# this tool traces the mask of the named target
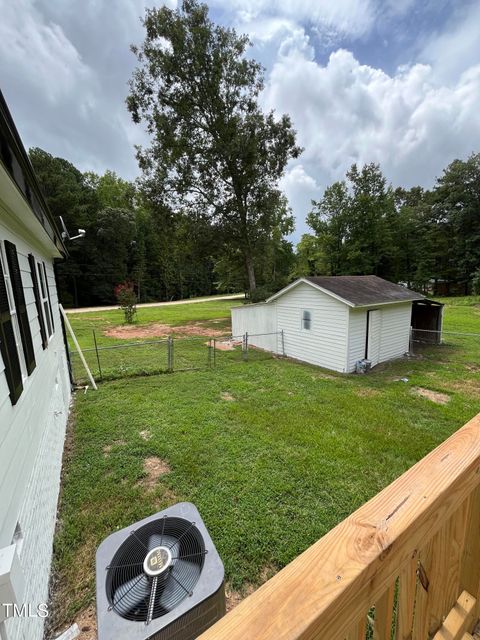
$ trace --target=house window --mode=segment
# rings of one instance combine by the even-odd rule
[[[302,328],[305,330],[311,330],[311,325],[312,321],[311,316],[311,312],[308,310],[303,310],[302,317]]]
[[[14,303],[10,280],[2,247],[0,245],[0,351],[5,369],[5,374],[10,394],[11,404],[16,404],[23,390],[23,379],[26,378],[26,369],[17,316]]]
[[[25,298],[22,277],[16,247],[13,243],[5,240],[4,245],[6,258],[6,262],[4,271],[6,275],[7,289],[11,291],[10,300],[10,312],[16,332],[16,335],[20,337],[23,354],[23,358],[19,357],[21,362],[25,361],[27,375],[31,374],[36,366],[34,350],[29,318]]]
[[[41,300],[41,304],[43,312],[47,330],[48,336],[49,338],[53,335],[52,318],[50,310],[49,297],[48,287],[46,279],[46,272],[45,265],[39,262],[37,263],[40,286]]]
[[[42,343],[43,350],[48,346],[48,338],[45,324],[43,303],[40,291],[36,260],[33,254],[29,254],[28,257],[35,301]]]

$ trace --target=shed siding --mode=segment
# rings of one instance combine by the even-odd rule
[[[371,307],[381,311],[380,346],[380,355],[379,362],[383,362],[400,357],[408,351],[411,314],[411,302]],[[365,350],[367,315],[367,309],[360,309],[350,308],[349,327],[348,372],[354,371],[356,362],[365,357]]]
[[[346,370],[347,339],[348,323],[348,308],[345,304],[307,284],[301,283],[277,299],[277,325],[278,331],[284,330],[285,354],[290,357],[331,369],[342,372]],[[302,329],[302,316],[303,310],[312,311],[311,330]]]
[[[243,336],[246,332],[249,334],[248,340],[250,344],[269,351],[277,352],[278,341],[276,336],[277,328],[276,307],[275,303],[262,303],[258,304],[246,305],[237,307],[233,307],[231,311],[232,323],[232,336],[237,337]],[[272,335],[260,335],[262,334],[274,334]]]
[[[356,362],[365,358],[366,329],[367,323],[367,311],[363,309],[358,309],[350,308],[349,325],[349,335],[348,362],[347,369],[349,373],[355,370]]]
[[[16,525],[20,524],[24,539],[20,555],[20,560],[26,579],[25,602],[37,603],[46,602],[57,504],[60,481],[61,460],[70,399],[70,387],[58,305],[52,259],[36,247],[32,248],[22,237],[0,221],[0,243],[8,240],[16,244],[37,366],[30,376],[23,381],[23,391],[16,405],[12,407],[6,380],[4,364],[0,355],[0,494],[3,498],[0,513],[0,548],[11,544]],[[36,259],[45,262],[56,330],[45,351],[42,345],[28,258],[30,252]],[[11,619],[6,622],[8,640],[40,640],[43,636],[43,619]],[[0,220],[7,219],[0,203]]]
[[[381,336],[380,353],[380,362],[382,362],[403,356],[409,350],[409,339],[411,319],[411,312],[412,302],[404,304],[397,304],[384,307],[382,311]]]

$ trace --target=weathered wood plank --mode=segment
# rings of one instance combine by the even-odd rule
[[[452,609],[449,613],[438,632],[434,635],[434,640],[461,640],[466,632],[473,627],[475,620],[475,611],[476,599],[467,592],[463,591]]]
[[[477,416],[427,456],[335,528],[291,563],[215,625],[201,636],[201,640],[243,640],[248,637],[266,640],[343,640],[352,626],[393,581],[415,551],[433,537],[480,483],[480,417]]]

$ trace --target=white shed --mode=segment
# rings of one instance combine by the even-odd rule
[[[39,608],[48,602],[48,589],[65,432],[69,411],[71,388],[54,272],[54,260],[62,258],[66,253],[62,238],[46,205],[27,155],[0,91],[0,639],[5,640],[42,640],[45,611]]]
[[[232,308],[232,335],[237,336],[248,333],[248,344],[340,372],[353,372],[357,362],[366,359],[374,366],[382,362],[400,357],[408,351],[413,301],[425,299],[423,295],[373,275],[365,276],[328,276],[300,278],[269,298],[265,303]]]

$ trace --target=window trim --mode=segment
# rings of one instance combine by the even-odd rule
[[[45,279],[46,272],[43,262],[37,261],[37,276],[39,279],[40,284],[39,291],[43,315],[48,342],[50,342],[54,334],[52,323],[49,301],[49,297],[48,286]]]
[[[45,283],[47,294],[48,300],[48,304],[50,313],[52,332],[52,337],[55,332],[55,326],[52,306],[48,281],[48,276],[45,263],[43,260],[43,268],[45,279]]]
[[[37,264],[35,257],[32,253],[29,253],[28,258],[30,269],[37,313],[43,350],[47,348],[49,342],[44,317],[41,297],[40,290],[40,286],[38,281]]]

